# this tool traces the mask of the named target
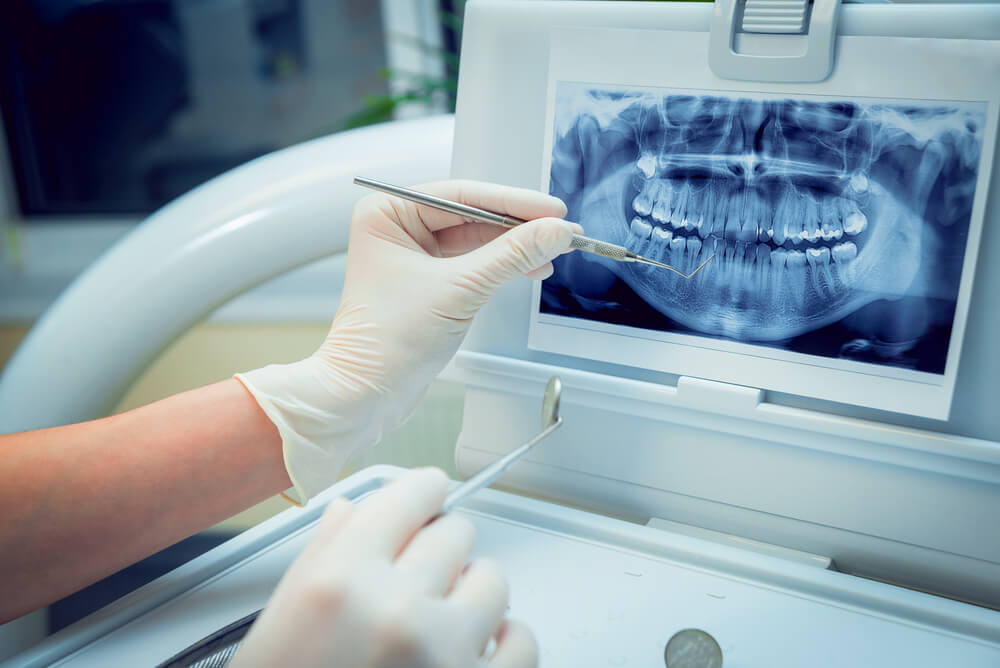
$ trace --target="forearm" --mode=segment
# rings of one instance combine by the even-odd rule
[[[243,387],[232,379],[169,398],[117,416],[91,422],[0,437],[0,591],[0,622],[22,615],[89,584],[289,487],[277,431]]]

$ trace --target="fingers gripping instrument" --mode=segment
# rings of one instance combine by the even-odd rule
[[[353,183],[418,203],[462,216],[475,221],[497,225],[510,229],[527,221],[517,218],[489,211],[418,191],[363,177],[355,177]],[[715,255],[709,257],[690,273],[685,273],[674,267],[639,255],[624,247],[581,235],[574,234],[571,248],[622,262],[638,262],[667,269],[687,279],[698,273]]]

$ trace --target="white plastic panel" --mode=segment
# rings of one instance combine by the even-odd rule
[[[833,558],[838,569],[1000,607],[1000,533],[984,529],[995,525],[996,508],[1000,507],[1000,453],[991,443],[969,439],[943,439],[924,433],[764,404],[733,402],[728,394],[709,395],[620,378],[464,352],[457,362],[468,388],[456,458],[460,474],[469,475],[533,435],[543,386],[552,373],[561,376],[564,426],[505,476],[503,486],[642,522],[657,517]],[[715,413],[724,404],[728,415]]]
[[[530,435],[546,374],[559,372],[565,384],[566,427],[508,475],[504,484],[541,496],[642,521],[657,517],[831,557],[842,570],[1000,607],[1000,537],[996,531],[995,509],[1000,507],[1000,424],[995,409],[1000,360],[994,349],[1000,318],[994,296],[1000,293],[1000,267],[987,259],[1000,254],[1000,170],[993,171],[963,353],[950,420],[936,421],[769,392],[727,390],[671,375],[526,349],[531,285],[526,280],[507,287],[480,313],[466,342],[463,379],[470,385],[456,458],[461,472],[467,476]],[[477,2],[470,5],[467,16],[452,174],[536,188],[540,182],[549,33],[554,27],[583,26],[709,31],[712,8],[682,3]],[[1000,36],[1000,5],[907,6],[847,5],[840,9],[839,34],[990,39]]]
[[[726,665],[770,667],[880,665],[988,667],[1000,663],[1000,613],[856,578],[806,565],[485,489],[472,500],[466,513],[477,527],[477,553],[497,560],[508,574],[511,590],[510,615],[529,623],[539,639],[543,665],[564,666],[620,665],[661,666],[665,643],[675,631],[696,626],[713,634],[723,649]],[[171,587],[172,573],[122,602],[65,630],[38,649],[7,664],[26,668],[48,664],[66,667],[156,664],[223,626],[263,606],[282,573],[306,543],[322,508],[315,504],[304,510],[291,510],[195,560],[184,569],[200,570],[205,579],[189,587]],[[340,493],[354,499],[402,471],[388,467],[372,467],[329,489],[324,499]],[[142,597],[167,596],[166,602],[147,612]],[[86,635],[87,625],[103,621],[103,633]],[[264,542],[268,547],[248,551],[244,547]],[[74,651],[74,640],[86,642]]]

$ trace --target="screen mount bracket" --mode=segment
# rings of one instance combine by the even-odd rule
[[[833,69],[839,0],[715,0],[710,30],[709,63],[713,72],[720,78],[764,82],[817,82],[826,79]]]

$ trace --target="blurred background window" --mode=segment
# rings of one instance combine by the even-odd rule
[[[0,370],[30,325],[77,274],[151,212],[207,180],[259,156],[308,139],[363,125],[454,110],[463,0],[0,0],[0,249]],[[228,304],[157,361],[117,408],[117,412],[278,359],[309,354],[326,331],[336,303],[343,258],[329,258],[283,276]],[[164,550],[50,606],[42,622],[52,633],[287,507],[276,498]],[[447,461],[461,420],[461,394],[446,387],[430,394],[434,409],[411,421],[409,431],[385,439],[379,454],[358,462],[357,467],[386,459],[402,465]],[[0,661],[15,635],[3,636],[0,628]]]
[[[10,178],[20,219],[112,214],[142,216],[210,178],[268,152],[344,128],[393,118],[409,103],[411,115],[448,110],[452,105],[458,46],[456,0],[42,0],[5,0],[0,6],[0,101],[9,154]]]

